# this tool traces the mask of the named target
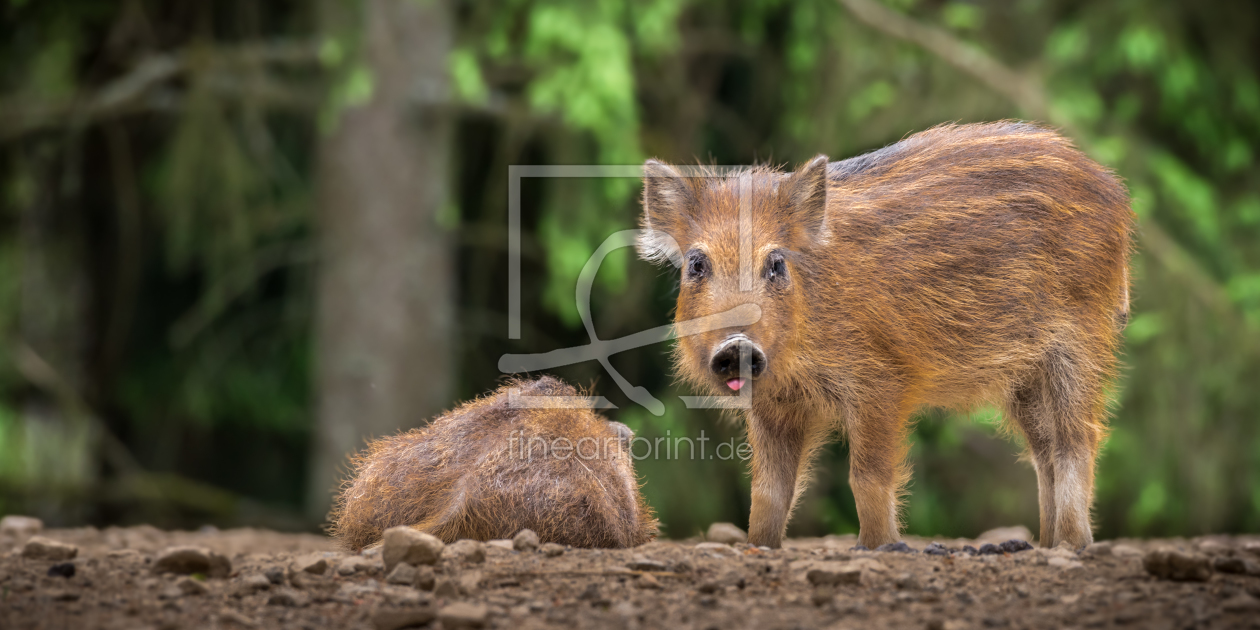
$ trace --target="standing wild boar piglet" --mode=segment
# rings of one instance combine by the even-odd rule
[[[356,551],[381,539],[386,528],[408,525],[451,543],[459,539],[485,540],[507,538],[526,528],[536,531],[541,541],[583,547],[621,548],[640,545],[656,537],[657,522],[641,494],[628,447],[633,434],[622,423],[610,422],[589,409],[513,408],[508,390],[517,389],[523,402],[537,396],[579,396],[578,390],[550,376],[538,380],[512,383],[483,398],[465,404],[437,418],[427,426],[372,442],[364,453],[353,460],[353,476],[345,483],[331,516],[331,532],[347,548]]]
[[[820,155],[791,174],[758,167],[714,177],[687,177],[657,160],[646,162],[640,255],[649,261],[672,261],[683,270],[675,318],[680,322],[755,303],[762,313],[757,323],[680,338],[675,349],[676,370],[687,382],[715,393],[752,388],[745,426],[753,449],[749,543],[779,547],[813,453],[835,428],[843,431],[850,445],[850,481],[860,520],[860,544],[870,548],[899,540],[898,497],[910,474],[905,462],[909,417],[922,405],[967,409],[983,403],[999,404],[1027,441],[1040,488],[1040,544],[1083,546],[1092,541],[1090,519],[1095,459],[1107,416],[1105,387],[1115,371],[1115,351],[1128,316],[1128,262],[1134,218],[1125,189],[1116,177],[1051,130],[1021,122],[939,126],[869,154],[835,163]],[[741,244],[741,191],[746,192],[746,238]],[[741,245],[744,252],[744,281],[741,287]]]

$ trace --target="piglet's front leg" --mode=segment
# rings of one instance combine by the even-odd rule
[[[748,434],[752,450],[752,482],[751,511],[749,527],[749,544],[779,549],[785,534],[786,527],[798,493],[798,485],[809,447],[808,431],[792,414],[772,411],[767,413],[754,410],[748,417]]]

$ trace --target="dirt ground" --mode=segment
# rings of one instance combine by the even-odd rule
[[[0,531],[0,628],[156,628],[368,628],[386,630],[403,627],[724,628],[1204,628],[1260,628],[1260,536],[1218,536],[1186,540],[1121,540],[1098,544],[1079,555],[1064,549],[970,555],[963,545],[978,547],[986,540],[906,539],[913,552],[851,550],[857,542],[852,536],[789,540],[780,551],[699,541],[662,541],[626,550],[512,549],[511,541],[447,546],[438,562],[386,576],[380,548],[360,554],[341,553],[327,537],[256,530],[169,532],[143,527]],[[1185,555],[1148,561],[1162,577],[1149,573],[1143,557],[1155,549],[1178,549]],[[1028,535],[1017,528],[986,535],[989,543]],[[932,541],[957,552],[923,553]],[[170,554],[175,545],[200,549]],[[74,547],[68,547],[31,539],[32,535]]]

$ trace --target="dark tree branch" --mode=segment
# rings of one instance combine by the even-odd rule
[[[1034,118],[1046,119],[1047,100],[1039,80],[1008,67],[976,47],[955,37],[941,28],[920,23],[873,0],[838,0],[859,20],[888,35],[917,45],[983,83],[991,89],[1006,96]]]
[[[319,95],[297,90],[265,73],[265,67],[274,65],[293,66],[314,66],[320,62],[314,43],[298,42],[278,42],[230,47],[193,46],[175,53],[159,53],[143,58],[128,72],[92,93],[57,102],[13,99],[0,103],[0,142],[43,130],[68,126],[87,126],[104,120],[144,111],[177,109],[180,98],[168,85],[174,79],[201,72],[217,94],[278,108],[314,109],[320,102]],[[244,68],[254,69],[262,80],[242,81],[232,78]]]

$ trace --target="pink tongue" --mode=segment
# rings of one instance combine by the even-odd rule
[[[743,386],[745,381],[740,378],[734,378],[736,379],[731,379],[726,382],[727,386],[731,389],[737,392]]]

